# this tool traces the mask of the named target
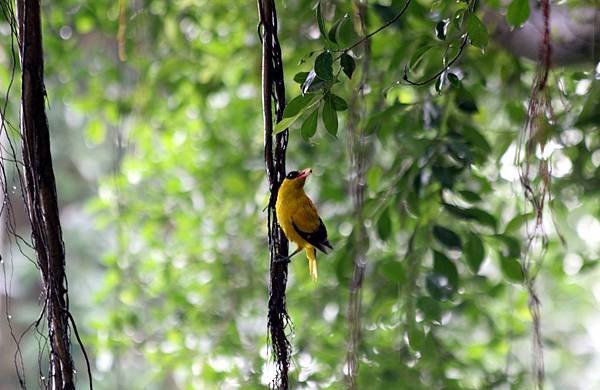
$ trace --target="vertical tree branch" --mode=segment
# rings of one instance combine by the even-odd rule
[[[367,5],[364,1],[354,0],[353,5],[357,29],[360,36],[365,37],[361,40],[363,47],[362,72],[359,88],[355,90],[350,100],[349,121],[349,135],[348,146],[351,160],[350,175],[351,179],[350,188],[354,210],[355,227],[353,236],[354,240],[353,275],[350,287],[350,293],[348,309],[348,317],[349,335],[347,349],[346,376],[348,389],[357,389],[357,380],[359,360],[359,348],[361,332],[362,286],[366,264],[367,242],[368,238],[365,227],[363,213],[365,182],[365,159],[366,139],[363,134],[361,120],[365,115],[366,106],[364,100],[364,91],[369,72],[370,50],[370,40],[367,35],[366,20]]]
[[[45,109],[45,95],[40,4],[39,0],[17,0],[18,37],[21,61],[22,81],[21,134],[22,134],[26,205],[32,229],[32,238],[43,280],[50,349],[49,375],[46,385],[52,389],[75,389],[73,360],[71,356],[70,333],[70,319],[67,281],[65,271],[65,253],[60,221],[50,145],[49,129]]]
[[[262,30],[262,94],[264,129],[264,156],[270,192],[267,214],[268,239],[270,255],[270,278],[268,312],[268,328],[273,353],[277,368],[277,373],[272,383],[273,388],[288,389],[288,374],[290,362],[291,346],[285,332],[290,322],[287,311],[285,291],[287,282],[288,268],[286,262],[274,262],[275,258],[288,256],[288,242],[277,222],[275,207],[278,189],[285,176],[285,157],[288,139],[288,134],[287,130],[274,136],[275,144],[273,146],[273,102],[275,106],[275,122],[282,120],[285,106],[285,93],[283,77],[283,67],[280,48],[277,33],[277,18],[274,0],[258,0],[258,8]]]

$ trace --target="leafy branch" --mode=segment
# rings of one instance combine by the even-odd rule
[[[413,81],[408,78],[408,65],[405,65],[404,69],[403,80],[409,84],[415,86],[420,86],[428,84],[442,75],[460,58],[469,40],[468,38],[468,34],[465,34],[462,42],[458,52],[452,60],[447,63],[444,67],[432,76],[424,80],[420,81]]]
[[[487,29],[481,20],[474,14],[475,10],[476,0],[472,0],[466,8],[457,12],[461,12],[468,11],[464,17],[466,18],[466,31],[462,35],[462,41],[460,45],[459,50],[455,56],[437,72],[424,80],[418,81],[413,81],[408,78],[408,65],[405,65],[402,80],[407,83],[414,86],[419,86],[426,85],[444,75],[450,68],[462,55],[466,47],[469,42],[474,45],[483,49],[487,45],[488,39]],[[445,39],[445,30],[447,23],[441,22],[436,26],[436,33],[441,39]]]
[[[400,19],[405,12],[408,8],[412,0],[407,0],[407,1],[401,10],[391,19],[379,27],[379,28],[363,37],[356,42],[342,51],[346,53],[369,39],[380,32],[393,24]]]

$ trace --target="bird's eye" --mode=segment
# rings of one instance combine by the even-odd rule
[[[287,174],[286,178],[291,180],[292,179],[296,178],[299,174],[299,172],[297,171],[292,171]]]

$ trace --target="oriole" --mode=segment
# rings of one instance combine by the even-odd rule
[[[333,249],[327,237],[327,230],[318,214],[316,207],[304,191],[304,185],[307,177],[313,172],[309,167],[299,172],[295,171],[289,172],[279,188],[276,204],[276,213],[279,224],[288,240],[295,242],[298,247],[290,256],[281,258],[275,261],[289,261],[290,258],[303,249],[305,250],[308,261],[310,276],[314,282],[317,278],[316,248],[327,255],[328,249]]]

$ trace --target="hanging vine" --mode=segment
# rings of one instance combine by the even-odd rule
[[[532,318],[532,370],[536,389],[543,389],[545,377],[541,323],[541,303],[536,290],[535,281],[541,267],[543,256],[548,244],[548,237],[543,225],[544,213],[546,202],[551,200],[550,186],[551,182],[551,166],[545,150],[548,141],[552,135],[550,130],[553,122],[553,113],[546,87],[548,82],[549,72],[551,65],[552,51],[550,31],[550,0],[542,0],[543,30],[537,71],[532,88],[525,125],[521,134],[517,159],[520,163],[519,175],[525,198],[533,209],[535,220],[533,228],[528,230],[527,243],[521,265],[524,277],[524,283],[529,296],[528,303],[529,312]],[[534,251],[536,242],[540,242],[541,253],[536,263]],[[533,172],[532,164],[538,150],[537,172]]]
[[[286,329],[292,324],[287,311],[285,293],[288,275],[288,265],[284,262],[275,262],[276,258],[288,256],[288,242],[277,222],[275,207],[278,189],[285,176],[285,158],[288,139],[288,130],[273,135],[273,104],[275,108],[274,118],[276,122],[282,121],[285,105],[285,93],[281,52],[277,35],[278,28],[276,10],[274,0],[258,0],[259,24],[259,31],[262,42],[262,94],[264,129],[264,156],[270,193],[267,215],[268,240],[270,257],[270,277],[268,311],[268,329],[273,356],[276,364],[276,375],[272,383],[273,388],[288,389],[288,375],[291,352],[291,345],[286,335]]]
[[[49,347],[49,373],[47,377],[41,376],[41,386],[53,389],[75,389],[75,371],[71,351],[71,331],[73,331],[80,345],[87,364],[88,378],[92,389],[90,364],[69,308],[68,286],[65,269],[65,252],[59,215],[57,195],[51,155],[49,128],[45,110],[46,93],[44,83],[43,55],[40,1],[16,0],[16,18],[10,14],[10,19],[16,21],[16,32],[20,59],[22,83],[21,88],[21,132],[23,155],[24,181],[23,189],[26,207],[31,225],[33,246],[37,255],[37,263],[42,275],[44,294],[44,307],[39,320],[34,323],[36,329],[45,313],[47,322]],[[26,385],[17,365],[17,372],[22,388]]]
[[[365,38],[360,40],[363,51],[362,70],[358,88],[354,90],[349,104],[348,139],[348,147],[351,161],[350,174],[351,179],[350,190],[354,211],[355,225],[353,263],[353,275],[350,284],[350,295],[348,307],[348,321],[349,331],[347,349],[346,368],[347,388],[356,390],[359,364],[358,354],[361,334],[362,288],[367,260],[366,256],[368,239],[363,214],[365,185],[366,161],[365,157],[367,145],[361,121],[366,115],[366,110],[364,97],[367,80],[369,75],[370,53],[370,42],[368,38],[376,32],[367,35],[366,20],[367,5],[359,1],[353,1],[356,29],[359,35]]]

